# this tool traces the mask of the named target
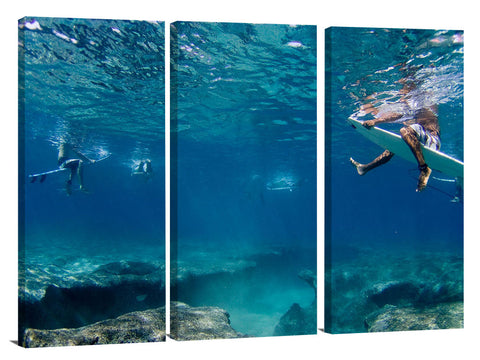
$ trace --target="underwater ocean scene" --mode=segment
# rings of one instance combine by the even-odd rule
[[[177,339],[200,339],[309,334],[316,334],[316,48],[316,26],[177,22],[171,25],[172,40],[171,49],[172,58],[171,85],[172,103],[171,146],[171,301],[171,335]],[[210,312],[225,325],[190,337],[190,328],[181,322],[183,312],[193,307],[203,314]]]
[[[366,121],[373,118],[372,113],[358,111],[366,104],[377,108],[380,116],[389,112],[400,113],[408,107],[416,115],[421,108],[435,109],[441,133],[441,152],[463,162],[463,68],[464,48],[463,31],[414,30],[407,29],[329,28],[326,32],[326,173],[325,328],[328,333],[342,333],[463,328],[463,175],[454,178],[434,169],[424,190],[417,193],[418,164],[394,155],[389,162],[360,176],[350,159],[366,165],[385,150],[369,141],[347,123],[346,119],[352,115]],[[398,134],[402,123],[376,125]],[[402,92],[406,83],[412,90],[406,93]]]
[[[165,265],[164,118],[165,114],[164,53],[164,22],[154,22],[47,18],[23,18],[19,23],[19,223],[19,344],[28,347],[158,341],[165,340]]]

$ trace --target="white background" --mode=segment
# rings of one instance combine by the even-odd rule
[[[1,295],[0,312],[0,353],[3,359],[98,359],[102,358],[137,359],[307,359],[461,359],[478,358],[480,337],[479,324],[480,288],[478,212],[479,197],[477,188],[478,144],[480,140],[474,133],[479,129],[477,111],[479,90],[478,51],[480,44],[477,2],[460,0],[442,1],[348,1],[332,0],[327,3],[300,0],[276,1],[242,0],[231,3],[227,1],[201,0],[111,1],[89,0],[73,1],[11,0],[2,2],[0,29],[1,42],[0,53],[0,101],[1,170],[0,183],[1,223],[0,252]],[[318,37],[318,223],[319,259],[323,258],[323,99],[324,29],[330,26],[348,26],[447,29],[465,29],[465,289],[465,329],[348,335],[331,335],[320,332],[315,336],[309,336],[182,342],[169,340],[165,343],[71,347],[40,349],[21,349],[12,342],[17,338],[17,71],[17,20],[25,16],[74,17],[112,19],[155,20],[164,21],[168,24],[176,20],[300,24],[317,25]],[[319,328],[323,323],[323,302],[319,301]],[[324,263],[320,260],[318,278],[322,280]]]

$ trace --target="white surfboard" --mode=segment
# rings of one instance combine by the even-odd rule
[[[36,182],[37,178],[41,184],[45,180],[47,175],[63,172],[64,171],[69,169],[67,168],[59,168],[57,169],[56,169],[40,173],[28,175],[30,179],[30,183]],[[111,154],[109,154],[104,157],[97,160],[95,160],[94,164],[109,158]]]
[[[416,164],[417,162],[412,152],[408,146],[403,140],[400,135],[394,133],[377,127],[367,128],[362,125],[362,121],[349,117],[348,122],[362,135],[374,143],[385,149],[387,149],[396,155]],[[428,166],[432,169],[456,178],[463,178],[463,173],[464,163],[439,151],[426,148],[422,145],[423,155]]]

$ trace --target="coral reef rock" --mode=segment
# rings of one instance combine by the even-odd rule
[[[429,307],[415,308],[417,307],[399,307],[388,305],[367,317],[365,321],[365,326],[369,332],[399,331],[414,330],[444,329],[463,328],[463,302],[454,302],[452,303],[444,303]]]
[[[311,305],[303,309],[299,304],[295,303],[289,309],[281,318],[274,330],[274,336],[297,335],[316,334],[317,330],[316,293],[316,274],[312,271],[304,268],[298,275],[298,277],[305,281],[309,285],[313,288],[315,298]]]
[[[23,338],[23,346],[28,347],[39,347],[85,345],[154,342],[165,341],[165,307],[129,313],[114,319],[109,319],[79,328],[67,328],[48,330],[26,329]],[[230,326],[229,315],[226,311],[216,307],[191,307],[186,304],[178,302],[171,302],[171,319],[172,337],[176,340],[195,340],[214,339],[243,338],[247,336],[237,332]]]
[[[74,329],[63,329],[47,330],[27,329],[24,334],[23,343],[24,347],[37,347],[60,346],[105,344],[133,343],[148,342],[156,342],[165,340],[165,307],[126,314],[114,319],[110,319],[98,322],[97,323]]]
[[[164,272],[162,267],[156,264],[132,261],[107,262],[92,269],[71,271],[64,268],[47,268],[40,271],[40,267],[30,267],[26,274],[28,280],[23,283],[24,288],[19,293],[19,304],[21,319],[20,323],[26,328],[50,329],[67,328],[79,328],[100,321],[115,318],[123,314],[165,306]],[[35,277],[35,273],[44,275]]]
[[[298,303],[294,303],[286,313],[281,318],[274,331],[274,336],[298,335],[315,334],[317,333],[316,324],[316,303],[306,308],[302,308]]]
[[[185,303],[177,302],[171,302],[171,337],[176,340],[194,340],[217,339],[242,338],[246,336],[235,331],[230,324],[229,315],[225,310],[215,307],[191,307]]]

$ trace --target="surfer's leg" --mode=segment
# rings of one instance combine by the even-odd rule
[[[77,160],[79,161],[77,169],[77,175],[79,183],[79,186],[80,190],[85,190],[83,182],[83,161],[81,160]]]
[[[69,168],[69,176],[66,182],[65,187],[65,188],[67,195],[71,195],[72,193],[72,182],[74,170],[75,169]]]
[[[427,185],[428,181],[432,171],[426,164],[422,167],[419,167],[420,173],[418,180],[417,187],[416,191],[419,192],[423,190],[424,190]]]
[[[355,166],[359,175],[364,175],[371,170],[375,168],[388,162],[394,155],[393,153],[388,150],[386,150],[371,162],[367,164],[361,164],[356,161],[352,158],[350,158],[350,162]]]
[[[418,138],[417,134],[413,128],[409,127],[404,127],[399,130],[402,138],[410,148],[417,161],[420,172],[417,185],[417,192],[424,190],[428,182],[430,175],[432,171],[427,165],[424,158],[420,142]]]
[[[75,173],[77,173],[78,169],[78,163],[77,161],[73,159],[69,159],[69,160],[64,161],[61,166],[63,168],[67,168],[69,171],[69,176],[66,182],[66,191],[67,195],[71,195],[72,193],[72,181]]]
[[[70,168],[69,175],[69,176],[67,181],[70,185],[72,182],[74,171],[75,170],[71,169]]]

